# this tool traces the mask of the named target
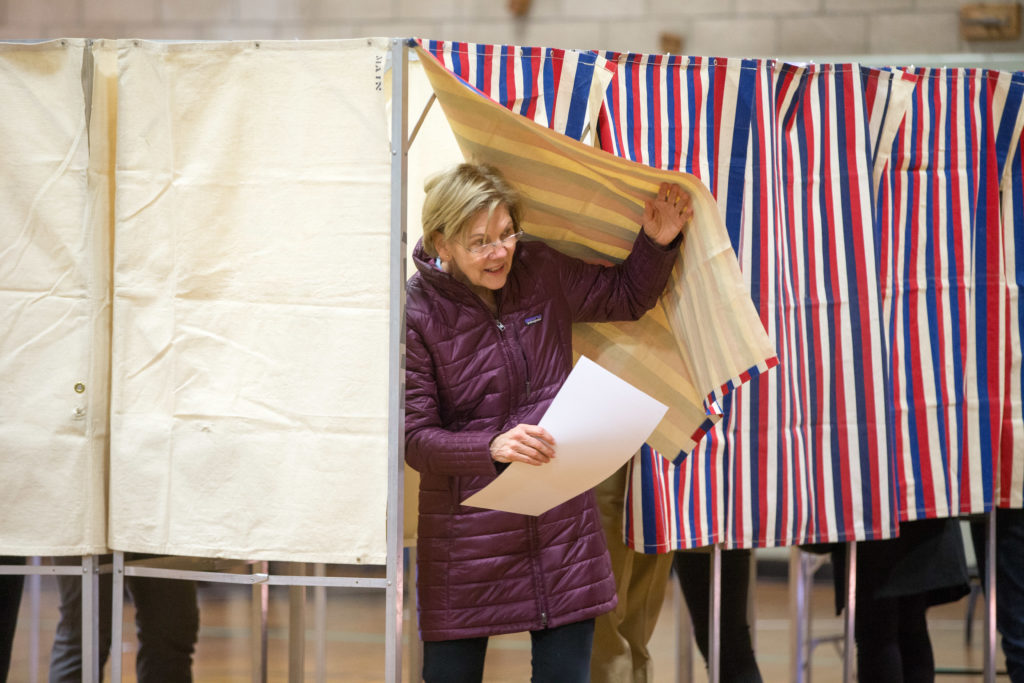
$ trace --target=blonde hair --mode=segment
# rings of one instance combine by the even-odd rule
[[[426,195],[422,210],[423,247],[427,254],[433,257],[437,256],[434,241],[436,234],[449,241],[461,234],[468,226],[469,221],[481,211],[486,209],[489,214],[500,206],[505,206],[517,231],[519,227],[522,210],[522,198],[518,192],[504,177],[499,170],[488,164],[463,163],[427,179],[424,187]]]

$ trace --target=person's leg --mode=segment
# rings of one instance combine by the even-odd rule
[[[12,648],[17,626],[17,621],[24,581],[24,575],[6,575],[0,577],[0,681],[6,681],[9,671],[12,654]],[[25,564],[25,557],[14,557],[0,556],[0,565]]]
[[[190,683],[192,679],[192,657],[198,636],[199,617],[195,582],[189,581],[134,577],[127,577],[126,585],[134,603],[136,611],[135,618],[139,647],[136,659],[136,672],[140,683]]]
[[[51,651],[49,677],[50,683],[78,683],[83,680],[82,643],[82,577],[75,575],[61,575],[56,577],[60,599],[60,614]],[[112,578],[110,574],[99,574],[99,667],[101,671],[109,655],[111,639],[111,600]],[[80,557],[54,557],[54,563],[67,565],[80,563]]]
[[[637,552],[624,545],[622,532],[626,470],[624,466],[595,489],[599,512],[611,559],[618,597],[617,608],[595,619],[594,644],[590,666],[592,683],[647,683],[654,680],[651,658],[647,645],[652,635],[660,613],[671,568],[672,554],[646,554]]]
[[[633,683],[652,683],[655,679],[652,657],[648,647],[664,603],[666,591],[672,568],[673,553],[659,554],[645,554],[626,549],[630,556],[631,571],[628,582],[619,594],[620,599],[624,594],[627,608],[619,626],[619,631],[629,643]]]
[[[1008,674],[1012,683],[1024,683],[1024,509],[999,509],[996,515],[996,571],[997,623]]]
[[[488,637],[440,641],[423,642],[423,683],[479,683],[483,680],[484,665],[488,641]]]
[[[594,631],[594,620],[590,619],[553,628],[531,632],[532,654],[532,672],[531,683],[588,683]]]
[[[673,566],[688,609],[693,627],[693,635],[702,656],[707,660],[710,586],[709,578],[710,560],[709,554],[703,551],[695,550],[691,551],[677,551],[674,556]]]
[[[898,598],[899,647],[901,656],[903,683],[931,683],[935,677],[935,662],[929,635],[926,614],[928,603],[926,594],[915,595]]]
[[[732,683],[758,683],[762,680],[753,650],[747,614],[750,561],[750,550],[730,550],[721,553],[721,616],[719,673],[721,681]],[[706,663],[708,654],[710,607],[710,553],[694,551],[680,551],[675,554],[674,565],[691,617],[695,639]]]
[[[859,591],[855,601],[855,620],[854,633],[857,649],[857,680],[875,683],[903,683],[903,667],[899,637],[899,608],[897,599],[865,599]]]

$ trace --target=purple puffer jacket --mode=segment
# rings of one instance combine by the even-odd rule
[[[676,243],[663,249],[641,232],[628,259],[612,269],[570,258],[538,242],[520,242],[505,286],[497,294],[498,315],[493,314],[468,287],[437,268],[418,243],[413,254],[419,272],[407,284],[406,429],[406,462],[420,473],[417,582],[421,636],[425,641],[467,638],[549,628],[591,618],[613,609],[616,603],[614,580],[592,490],[535,517],[464,506],[459,502],[491,482],[500,471],[489,452],[490,439],[520,423],[537,424],[572,367],[571,323],[635,319],[651,308],[664,288],[678,250]]]

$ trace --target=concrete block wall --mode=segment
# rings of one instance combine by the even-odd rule
[[[1024,53],[1024,40],[967,43],[959,37],[958,12],[963,0],[534,0],[526,17],[513,18],[505,0],[0,0],[0,40],[68,37],[170,39],[307,39],[373,36],[410,36],[482,42],[646,52],[659,52],[662,31],[683,37],[682,53],[713,56],[812,56],[876,54]]]

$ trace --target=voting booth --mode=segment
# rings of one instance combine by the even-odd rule
[[[626,544],[649,553],[704,546],[745,548],[890,538],[902,521],[1024,507],[1020,278],[1024,74],[984,69],[872,68],[855,64],[822,65],[368,38],[351,40],[174,43],[69,40],[0,45],[0,175],[9,190],[0,205],[0,473],[0,555],[87,557],[87,576],[97,572],[95,557],[112,551],[115,583],[127,575],[225,580],[210,568],[130,566],[123,553],[148,553],[213,560],[386,566],[386,580],[256,574],[244,580],[267,585],[371,587],[388,594],[386,679],[401,677],[402,548],[415,536],[415,475],[402,467],[404,286],[426,176],[465,158],[494,163],[524,192],[526,232],[580,258],[611,263],[626,256],[644,201],[663,180],[681,183],[695,199],[696,218],[667,291],[656,309],[635,325],[580,326],[574,348],[669,407],[645,454],[631,461]],[[24,573],[80,573],[81,566],[23,569]]]

